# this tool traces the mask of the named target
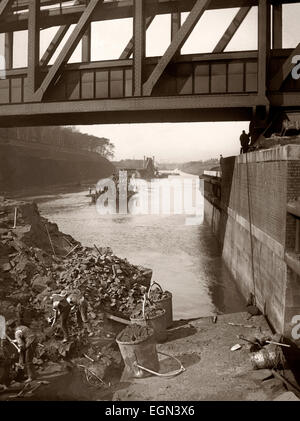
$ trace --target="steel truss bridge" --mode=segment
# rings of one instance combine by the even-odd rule
[[[280,111],[290,111],[300,108],[300,80],[292,79],[293,57],[300,54],[300,42],[295,49],[282,49],[282,29],[283,3],[300,3],[295,1],[257,0],[89,0],[64,1],[37,0],[0,0],[0,33],[5,34],[5,60],[6,70],[0,81],[0,126],[89,124],[102,123],[168,122],[252,120],[252,129],[264,130],[270,118]],[[118,60],[91,62],[91,22],[122,19],[133,18],[133,36],[131,40],[124,40],[125,49]],[[182,55],[180,51],[185,42],[204,13],[208,10],[239,7],[238,12],[211,53]],[[162,14],[171,14],[171,42],[162,57],[146,57],[145,50],[146,31],[155,17]],[[258,6],[258,49],[254,51],[223,52],[253,6]],[[13,69],[13,32],[28,30],[28,68]],[[53,27],[59,27],[44,55],[40,58],[40,30]],[[80,40],[82,40],[81,63],[68,62]],[[52,65],[48,64],[73,23],[74,28]],[[181,12],[189,12],[186,21],[181,22]]]

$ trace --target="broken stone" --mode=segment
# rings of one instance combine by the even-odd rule
[[[11,266],[9,262],[4,264],[3,263],[2,268],[3,272],[9,272],[11,268]]]
[[[42,276],[38,275],[34,277],[31,284],[33,290],[39,293],[44,291],[49,285],[50,287],[52,283],[53,285],[53,280],[50,278],[46,276]]]

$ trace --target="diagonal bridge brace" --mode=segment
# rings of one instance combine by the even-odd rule
[[[0,3],[0,17],[6,13],[14,1],[15,0],[2,0]]]
[[[210,4],[211,0],[197,0],[187,18],[175,36],[165,53],[161,58],[150,76],[143,86],[143,94],[146,96],[150,96],[155,86],[162,75],[164,71],[176,54],[178,50],[180,50],[191,33],[199,20],[206,10]]]
[[[130,58],[133,53],[134,47],[134,38],[132,37],[125,48],[120,56],[119,60],[125,60]],[[145,28],[148,29],[155,17],[155,14],[154,16],[150,16],[146,18]]]
[[[252,7],[241,7],[235,16],[225,32],[213,51],[213,53],[219,53],[223,52],[230,42],[242,23],[245,19],[249,12],[251,8]]]
[[[86,31],[91,20],[92,16],[96,9],[101,8],[105,0],[91,0],[84,11],[72,33],[66,42],[60,53],[44,79],[40,86],[36,91],[33,96],[33,101],[41,101],[51,85],[55,82],[61,73],[63,66],[68,62],[80,40]]]
[[[57,31],[47,49],[42,57],[40,61],[40,66],[42,67],[46,67],[51,59],[54,53],[58,47],[70,27],[70,25],[62,25]]]

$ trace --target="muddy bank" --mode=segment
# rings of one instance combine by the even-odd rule
[[[110,319],[109,314],[118,315],[128,320],[134,309],[140,311],[144,295],[148,289],[152,275],[151,269],[133,265],[115,255],[111,249],[102,247],[85,247],[71,236],[61,232],[56,225],[40,215],[36,205],[11,201],[0,202],[0,312],[6,319],[7,333],[11,338],[20,319],[35,332],[38,344],[33,362],[37,378],[26,389],[24,372],[17,369],[18,353],[8,341],[4,342],[4,358],[0,359],[0,394],[0,400],[158,400],[264,400],[277,399],[286,389],[282,382],[269,370],[255,370],[251,357],[251,343],[241,341],[241,335],[249,339],[267,337],[272,339],[272,333],[263,316],[252,316],[249,321],[249,313],[239,313],[192,320],[176,320],[166,334],[165,343],[157,345],[157,350],[165,355],[159,355],[159,373],[164,374],[176,371],[178,366],[173,357],[182,363],[184,370],[179,376],[136,378],[128,377],[115,339],[125,326]],[[88,301],[88,323],[80,326],[74,314],[69,323],[70,337],[68,342],[62,343],[62,333],[56,324],[53,329],[49,322],[53,314],[52,297],[62,292],[82,294]],[[129,336],[118,336],[124,340],[135,341],[148,335],[147,330],[138,326]],[[285,376],[295,385],[296,381],[288,367],[278,367]],[[17,227],[13,229],[16,206],[18,210]],[[155,298],[161,298],[163,294],[154,294]],[[235,351],[231,348],[239,343]]]
[[[272,333],[263,315],[253,317],[249,321],[249,314],[245,312],[225,315],[219,315],[214,324],[212,317],[204,317],[197,320],[175,321],[172,328],[168,330],[168,336],[165,343],[157,345],[157,350],[164,354],[159,354],[160,366],[160,374],[168,373],[178,369],[178,363],[170,357],[175,357],[185,366],[185,371],[176,377],[161,377],[153,376],[141,378],[129,378],[124,370],[119,389],[113,394],[113,399],[119,401],[193,401],[265,401],[281,399],[286,400],[299,400],[300,392],[297,397],[291,393],[286,396],[287,389],[283,382],[274,376],[271,369],[254,369],[251,358],[253,354],[250,343],[241,340],[238,336],[242,336],[250,339],[256,337],[270,337]],[[283,371],[278,369],[278,373],[283,373],[293,384],[297,384],[291,371],[286,367]],[[231,350],[233,346],[238,344],[241,346],[235,351]]]
[[[58,185],[77,185],[86,181],[93,180],[96,182],[102,178],[108,177],[114,172],[115,168],[112,163],[98,154],[79,154],[54,150],[32,149],[20,146],[0,144],[0,191],[3,194],[28,189],[41,188]]]
[[[142,299],[149,286],[152,275],[152,271],[143,267],[132,265],[125,259],[120,259],[108,248],[84,247],[72,237],[59,231],[57,225],[40,216],[37,205],[5,200],[0,203],[0,314],[5,317],[8,336],[13,337],[15,327],[23,323],[34,331],[39,345],[36,350],[33,362],[39,381],[46,381],[37,389],[48,389],[48,399],[57,399],[57,390],[61,391],[61,399],[77,399],[78,395],[53,386],[52,381],[46,380],[54,368],[60,376],[66,376],[70,385],[75,384],[81,379],[82,385],[81,389],[87,387],[87,391],[81,393],[81,399],[89,399],[95,392],[107,394],[112,384],[121,374],[123,363],[114,338],[123,326],[107,320],[106,314],[114,314],[128,319],[132,311]],[[50,326],[49,321],[53,315],[53,297],[63,291],[67,294],[78,294],[85,297],[88,303],[88,323],[79,326],[74,313],[69,324],[70,338],[67,343],[62,343],[62,335],[58,325]],[[4,353],[0,373],[0,382],[15,390],[21,387],[24,379],[22,372],[16,370],[17,352],[9,342],[4,342]],[[16,206],[18,210],[16,228],[13,228]],[[7,393],[1,394],[2,398],[7,398]],[[53,397],[51,390],[56,393]]]

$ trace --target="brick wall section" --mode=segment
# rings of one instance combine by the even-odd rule
[[[300,161],[289,161],[287,171],[287,202],[292,201],[300,197]],[[287,214],[286,227],[286,248],[293,250],[295,247],[296,218],[289,214]]]
[[[265,232],[277,241],[284,245],[285,239],[286,199],[287,189],[287,161],[250,163],[241,163],[235,162],[233,176],[231,175],[232,171],[232,158],[226,158],[222,167],[222,193],[221,200],[222,204],[225,208],[228,206],[249,221],[248,180],[249,178],[250,204],[250,211],[253,224]],[[247,164],[248,166],[248,176],[247,173]]]
[[[247,297],[254,287],[251,261],[252,257],[249,224],[249,205],[247,188],[249,183],[251,216],[253,233],[254,275],[257,303],[261,310],[265,310],[270,321],[276,330],[289,336],[291,332],[291,321],[293,316],[300,313],[300,279],[287,267],[284,256],[285,250],[294,249],[295,243],[295,217],[288,214],[286,208],[287,202],[300,196],[300,145],[288,145],[286,146],[223,159],[222,165],[221,206],[222,212],[216,212],[214,206],[205,201],[205,220],[211,225],[223,244],[223,256],[224,260],[237,282],[244,296]]]

